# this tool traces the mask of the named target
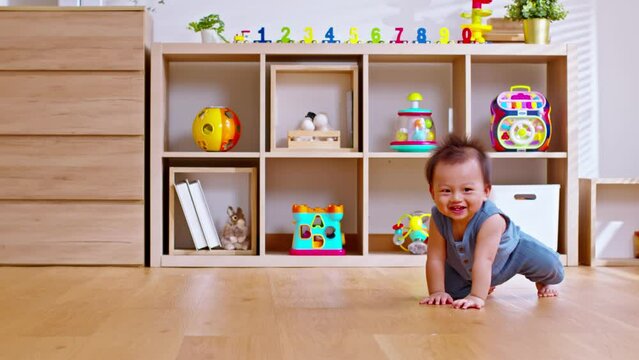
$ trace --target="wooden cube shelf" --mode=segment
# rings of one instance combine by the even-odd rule
[[[633,236],[635,231],[639,230],[639,221],[637,217],[639,210],[639,178],[598,178],[594,179],[586,178],[580,180],[580,223],[579,239],[580,247],[579,258],[581,264],[595,266],[639,266],[639,259],[633,258],[634,252],[632,248]],[[613,244],[616,249],[613,253],[623,253],[620,255],[611,256],[597,250],[597,243],[606,240],[613,240],[617,242],[624,242],[624,244]],[[607,204],[613,204],[607,209]]]
[[[258,235],[257,226],[257,182],[256,178],[257,168],[209,167],[171,167],[169,171],[169,255],[196,255],[200,256],[217,255],[256,255],[257,251],[256,239]],[[210,250],[199,250],[191,249],[192,239],[183,214],[180,209],[174,185],[187,179],[191,181],[200,180],[209,207],[219,236],[221,238],[227,216],[226,210],[229,205],[234,208],[241,207],[244,211],[249,228],[250,245],[248,250],[228,250],[221,248],[217,248]]]
[[[308,150],[356,151],[358,147],[359,100],[358,89],[358,65],[308,65],[274,64],[270,66],[271,92],[270,104],[271,140],[270,144],[272,152],[303,149]],[[309,135],[290,135],[296,133],[302,120],[308,112],[325,113],[328,117],[331,131],[325,133],[316,131]],[[314,138],[309,141],[291,141],[292,136],[310,136]],[[323,137],[333,138],[337,137],[337,141],[333,144],[328,141],[323,141]],[[350,134],[345,139],[341,134]]]
[[[514,84],[527,83],[545,94],[552,106],[553,135],[548,152],[488,152],[493,164],[494,184],[560,184],[558,251],[565,265],[577,265],[579,261],[578,220],[577,133],[575,129],[577,69],[574,46],[563,44],[540,45],[520,44],[497,45],[381,44],[223,44],[157,43],[152,50],[150,189],[151,266],[268,267],[319,267],[424,266],[425,256],[408,254],[392,244],[392,226],[403,213],[418,210],[429,212],[433,205],[423,173],[428,153],[394,152],[388,146],[394,137],[397,112],[407,106],[406,95],[419,91],[424,97],[423,106],[432,110],[437,140],[444,139],[448,133],[473,137],[489,146],[490,101]],[[257,169],[257,207],[251,218],[256,227],[256,255],[214,256],[195,256],[169,249],[168,216],[170,204],[168,176],[171,167],[197,167],[201,169],[253,167]],[[345,256],[292,256],[288,254],[293,236],[291,207],[295,202],[321,207],[331,203],[344,204],[345,213],[342,226],[346,237]],[[243,132],[238,146],[227,152],[203,152],[192,144],[190,119],[204,101],[230,105],[241,117]],[[339,131],[339,141],[289,142],[290,136],[337,137],[337,133],[299,133],[299,125],[308,112],[326,113],[333,131]],[[201,82],[199,72],[214,70]],[[219,174],[195,174],[208,178]],[[250,95],[247,100],[240,96],[244,92]],[[238,192],[231,185],[229,193]]]

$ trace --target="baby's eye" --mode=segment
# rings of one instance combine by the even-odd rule
[[[474,190],[471,188],[464,188],[464,191],[467,192],[471,192]]]
[[[441,189],[440,192],[443,193],[450,193],[450,189]]]

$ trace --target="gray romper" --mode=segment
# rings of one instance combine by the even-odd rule
[[[482,225],[486,219],[495,214],[501,214],[506,221],[507,227],[501,238],[492,268],[491,286],[496,286],[503,283],[517,274],[521,274],[533,282],[540,282],[544,284],[557,284],[563,280],[564,272],[558,253],[519,229],[508,217],[500,211],[492,201],[486,200],[479,211],[471,219],[460,241],[453,240],[452,225],[451,220],[439,212],[435,206],[432,210],[432,218],[446,242],[445,291],[455,299],[465,298],[470,292],[472,283],[472,268],[477,235]]]

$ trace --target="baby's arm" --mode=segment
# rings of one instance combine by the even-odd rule
[[[472,282],[471,293],[466,298],[457,300],[452,303],[455,308],[475,308],[479,309],[483,307],[490,287],[492,274],[492,267],[502,235],[506,228],[506,223],[503,217],[499,214],[495,214],[488,218],[482,225],[477,236],[472,269]]]
[[[426,273],[427,283],[430,295],[420,301],[420,304],[436,305],[440,305],[452,303],[452,298],[449,294],[445,292],[445,272],[446,250],[446,244],[444,240],[432,218],[431,217],[429,228],[428,251],[426,266]]]

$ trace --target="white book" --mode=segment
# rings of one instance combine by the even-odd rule
[[[206,241],[209,249],[222,246],[212,217],[211,212],[205,197],[203,189],[199,180],[188,183],[189,188],[195,209]]]
[[[193,201],[186,181],[181,183],[175,184],[175,189],[188,225],[196,250],[198,250],[208,247],[199,221],[197,215]]]

